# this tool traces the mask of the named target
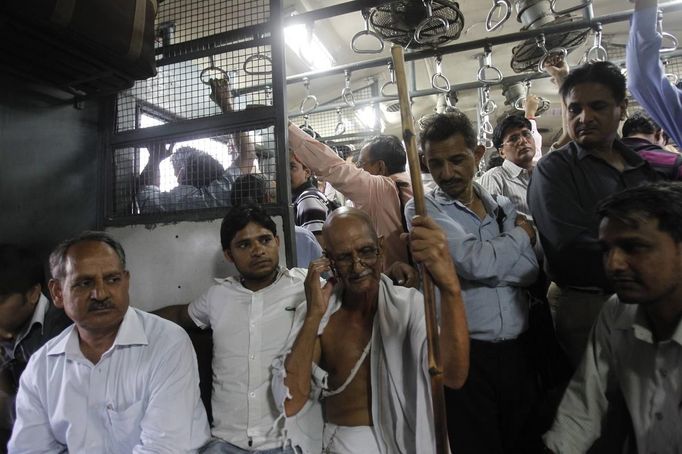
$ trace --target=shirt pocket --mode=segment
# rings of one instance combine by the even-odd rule
[[[108,404],[106,410],[110,424],[109,429],[110,442],[109,452],[119,454],[130,454],[135,446],[141,443],[140,439],[141,429],[141,422],[143,415],[143,402],[139,401],[132,404],[124,409],[116,409],[113,404]]]

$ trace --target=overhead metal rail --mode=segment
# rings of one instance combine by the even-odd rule
[[[549,35],[557,33],[563,33],[588,28],[594,28],[599,23],[603,25],[613,23],[622,22],[630,19],[634,10],[625,11],[558,25],[554,25],[497,36],[488,37],[463,43],[458,43],[431,49],[426,49],[405,54],[405,61],[412,61],[461,52],[485,48],[487,46],[494,46],[527,40],[538,36],[542,34]],[[312,79],[340,74],[344,74],[345,71],[353,71],[386,66],[391,57],[384,57],[370,60],[342,65],[323,70],[313,71],[290,76],[286,80],[287,84],[302,83],[304,78]],[[665,13],[669,12],[682,11],[682,0],[674,0],[657,6]]]
[[[515,83],[551,77],[546,73],[535,72],[504,77],[501,81],[494,84],[479,81],[475,81],[457,84],[451,84],[451,91],[460,91],[476,89],[480,88],[486,85],[498,85],[507,86]],[[398,96],[376,96],[374,97],[355,101],[356,108],[385,102],[398,101]],[[349,105],[342,101],[322,104],[311,113],[312,114],[336,110],[338,108],[347,108]],[[413,98],[442,94],[442,91],[432,88],[427,89],[417,90],[410,90],[410,97]],[[682,57],[682,48],[665,55],[664,59]],[[296,109],[289,112],[288,116],[292,117],[301,115],[300,111]],[[622,60],[609,60],[615,64],[620,65],[626,62]]]

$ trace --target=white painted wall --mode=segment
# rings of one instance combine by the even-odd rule
[[[237,274],[236,267],[224,258],[220,242],[220,229],[221,219],[211,221],[191,222],[149,226],[141,225],[108,228],[105,230],[122,244],[126,253],[128,269],[131,275],[130,292],[130,301],[132,306],[149,311],[169,305],[188,303],[200,295],[211,285],[216,277],[224,277]],[[280,263],[286,265],[284,241],[280,241]],[[282,239],[282,217],[273,217],[279,234]]]

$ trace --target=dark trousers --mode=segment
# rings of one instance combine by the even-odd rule
[[[468,378],[462,389],[456,390],[445,388],[445,395],[449,438],[452,452],[456,454],[485,454],[532,453],[541,447],[540,434],[533,431],[531,417],[538,396],[536,380],[524,340],[520,339],[493,343],[471,339],[470,348],[470,368]]]

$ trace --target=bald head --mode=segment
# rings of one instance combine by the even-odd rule
[[[341,230],[347,229],[349,225],[353,225],[357,226],[359,224],[363,225],[367,228],[371,235],[372,239],[376,242],[378,238],[370,217],[365,211],[352,207],[340,207],[332,212],[327,218],[323,228],[323,236],[326,244],[329,244],[329,240],[335,236],[335,234]]]

